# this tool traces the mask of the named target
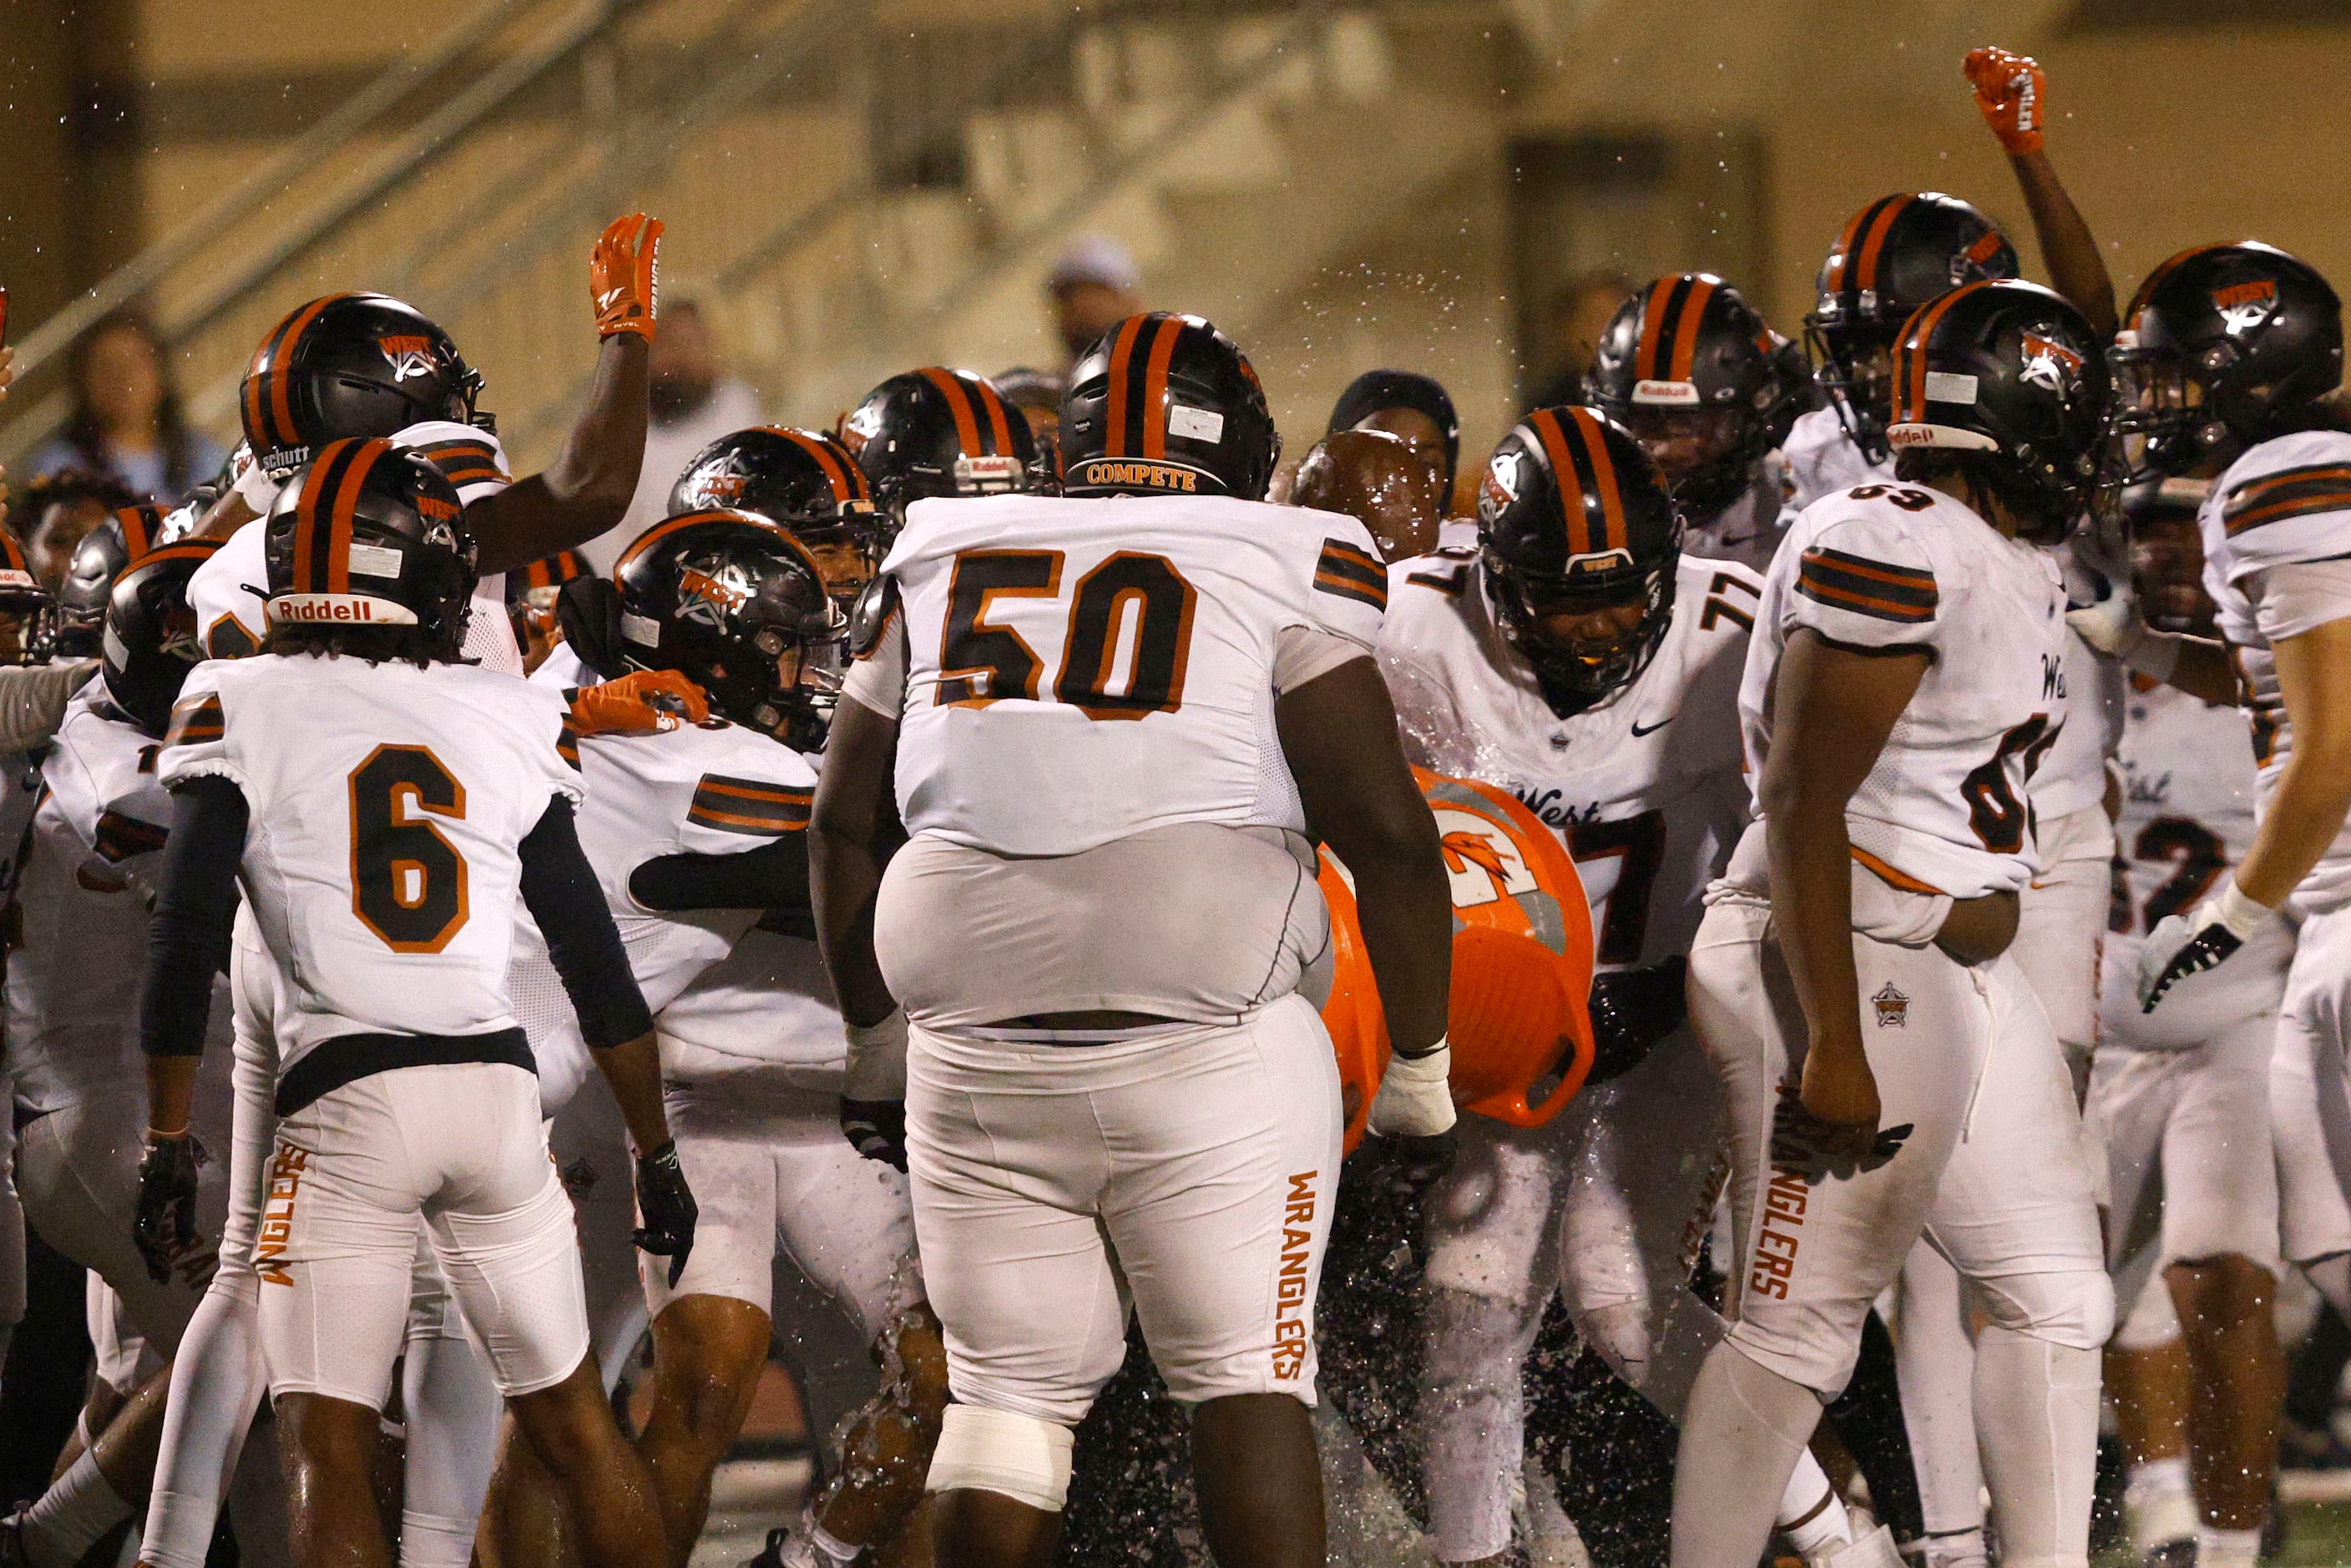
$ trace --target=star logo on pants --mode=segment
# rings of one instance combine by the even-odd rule
[[[1871,1001],[1876,1010],[1877,1028],[1907,1028],[1909,998],[1889,981],[1871,997]]]

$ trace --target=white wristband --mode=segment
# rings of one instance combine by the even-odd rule
[[[2224,879],[2221,889],[2205,903],[2199,913],[2205,919],[2220,925],[2241,941],[2252,939],[2273,912],[2245,894],[2232,873]]]
[[[1418,1056],[1394,1055],[1389,1061],[1367,1119],[1370,1132],[1426,1136],[1446,1132],[1457,1120],[1449,1086],[1450,1044],[1442,1038],[1432,1051]]]

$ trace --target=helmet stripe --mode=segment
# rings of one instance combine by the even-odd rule
[[[301,476],[296,515],[288,586],[292,591],[308,592],[319,591],[320,576],[315,559],[319,499],[328,487],[331,474],[353,442],[347,439],[331,443],[316,457],[308,470]]]
[[[360,443],[351,455],[337,488],[330,512],[326,544],[327,592],[344,593],[350,592],[350,556],[357,506],[366,478],[377,463],[392,450],[388,444],[377,439]]]
[[[12,530],[0,526],[0,566],[11,570],[29,573],[29,566],[21,543]]]
[[[1862,241],[1857,276],[1852,277],[1850,286],[1868,289],[1878,287],[1878,265],[1884,243],[1896,218],[1914,198],[1906,193],[1884,198]]]
[[[1699,277],[1687,277],[1684,281],[1686,287],[1677,322],[1677,332],[1667,380],[1686,382],[1692,380],[1695,356],[1700,336],[1704,312],[1718,286]]]
[[[685,528],[716,519],[743,523],[758,523],[762,519],[722,509],[705,509],[684,513],[664,520],[646,530],[624,550],[614,565],[612,574],[616,581],[630,564],[664,538]]]
[[[2177,267],[2197,256],[2222,246],[2216,244],[2206,244],[2194,246],[2175,255],[2160,264],[2146,277],[2135,293],[2123,319],[2124,326],[2137,330],[2138,318],[2154,293]]]
[[[1571,455],[1558,417],[1552,409],[1535,411],[1528,419],[1551,465],[1561,497],[1568,540],[1568,553],[1572,556],[1592,553],[1592,545],[1583,503],[1586,493],[1577,465]]]
[[[300,439],[290,408],[290,380],[287,372],[303,333],[328,305],[347,296],[336,293],[313,301],[293,315],[274,357],[269,391],[270,412],[282,446],[298,445]]]
[[[1134,345],[1146,318],[1134,317],[1123,323],[1117,330],[1107,371],[1107,400],[1105,413],[1105,457],[1131,456],[1126,435],[1129,401],[1127,373]]]
[[[987,413],[992,441],[989,455],[1009,455],[1012,450],[1008,414],[1000,395],[990,382],[981,377],[973,377],[972,381],[979,400]]]
[[[1945,294],[1920,309],[1898,337],[1895,370],[1896,398],[1895,423],[1923,423],[1926,418],[1926,382],[1928,360],[1927,345],[1938,323],[1957,300],[1991,285],[1988,280],[1979,280]]]
[[[953,417],[961,451],[967,455],[975,455],[980,450],[977,423],[970,396],[958,377],[944,369],[930,366],[919,372],[935,385],[945,397]]]
[[[1651,286],[1642,309],[1642,329],[1635,358],[1635,377],[1641,380],[1657,379],[1656,366],[1662,341],[1666,339],[1670,313],[1668,303],[1681,279],[1677,276],[1658,278]]]
[[[1586,409],[1572,409],[1583,454],[1591,469],[1603,510],[1603,537],[1597,547],[1601,550],[1629,548],[1629,535],[1623,515],[1621,492],[1607,448],[1604,432],[1597,418]]]
[[[825,441],[799,430],[785,427],[770,427],[775,433],[800,445],[814,456],[831,486],[837,505],[862,497],[862,476],[854,464],[844,465]],[[858,471],[859,479],[852,482],[849,476],[850,471]]]
[[[245,402],[244,423],[249,436],[257,432],[264,432],[267,395],[272,385],[282,378],[282,360],[277,350],[298,317],[311,307],[305,306],[288,313],[276,324],[258,345],[250,362],[243,392]]]
[[[1167,433],[1166,387],[1169,362],[1184,329],[1182,322],[1172,316],[1161,319],[1148,355],[1141,391],[1142,456],[1147,459],[1165,459]]]
[[[160,521],[161,511],[149,504],[119,509],[114,515],[124,539],[127,560],[135,561],[148,553],[153,546],[156,524]]]
[[[1844,288],[1850,271],[1855,245],[1865,223],[1875,210],[1877,204],[1873,203],[1856,212],[1842,231],[1833,248],[1834,265],[1823,286],[1826,291],[1838,291]]]

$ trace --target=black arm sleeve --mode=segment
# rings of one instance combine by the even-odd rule
[[[539,929],[577,1013],[587,1045],[607,1050],[652,1030],[653,1021],[629,965],[624,946],[592,870],[578,841],[570,801],[558,797],[519,847],[521,896]]]
[[[248,806],[238,785],[226,778],[202,775],[175,790],[175,819],[165,850],[157,903],[151,925],[147,970],[141,1001],[141,1042],[149,1055],[200,1056],[209,1018],[213,977],[226,966],[238,896],[237,875],[248,822]]]
[[[654,858],[637,868],[630,877],[630,892],[639,903],[653,910],[748,909],[806,914],[810,906],[807,834],[798,831],[783,834],[754,850],[728,854],[684,853]]]

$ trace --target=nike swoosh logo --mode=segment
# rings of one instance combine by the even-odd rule
[[[1669,715],[1667,718],[1646,727],[1636,722],[1631,727],[1631,737],[1637,738],[1654,733],[1670,724],[1677,715],[1677,711],[1676,715]]]

